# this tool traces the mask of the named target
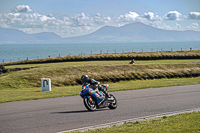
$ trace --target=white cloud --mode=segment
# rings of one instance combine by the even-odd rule
[[[179,30],[188,29],[199,30],[199,23],[193,22],[193,24],[188,27],[182,25],[172,21],[165,21],[168,20],[176,20],[185,19],[182,14],[176,11],[171,11],[162,17],[158,16],[156,13],[150,12],[145,13],[140,15],[140,14],[131,11],[122,15],[116,16],[115,17],[111,16],[107,16],[99,13],[93,14],[80,13],[73,16],[67,16],[57,17],[52,14],[44,15],[44,14],[29,12],[32,11],[29,6],[26,6],[26,10],[20,11],[21,8],[15,8],[18,9],[15,13],[0,14],[0,27],[9,28],[19,29],[27,33],[52,32],[56,33],[62,37],[68,37],[79,36],[91,33],[102,27],[106,25],[113,26],[121,26],[129,23],[140,22],[150,25],[157,28],[169,30]],[[187,18],[194,19],[198,19],[198,12],[190,12]],[[187,19],[185,20],[192,21]]]
[[[68,17],[69,21],[71,21],[73,24],[73,26],[88,26],[103,25],[107,24],[112,21],[111,17],[102,15],[99,13],[95,14],[97,15],[93,15],[82,13],[80,14],[78,14],[73,17],[69,18]]]
[[[67,17],[65,16],[61,18],[57,18],[52,15],[54,14],[48,15],[44,15],[37,13],[8,13],[6,14],[0,14],[0,27],[8,28],[14,28],[19,29],[27,33],[31,33],[46,32],[54,32],[63,37],[68,37],[82,35],[87,34],[93,32],[99,28],[111,22],[111,17],[99,14],[93,15],[86,14],[84,13],[78,14],[72,17]]]
[[[133,12],[129,11],[131,12],[124,14],[126,15],[120,15],[119,18],[120,21],[135,21],[139,16],[140,15],[135,12]]]
[[[175,29],[176,28],[177,29],[181,29],[182,28],[181,24],[176,23]]]
[[[144,15],[141,15],[141,17],[146,18],[148,20],[154,21],[163,19],[156,14],[152,12],[147,12],[149,13],[144,13]]]
[[[154,13],[150,12],[146,13],[144,13],[144,17],[150,20],[153,20],[154,18]]]
[[[159,21],[152,21],[154,22],[150,22],[149,25],[151,25],[151,26],[156,28],[168,30],[172,30],[172,27],[168,25],[163,22]]]
[[[4,22],[5,22],[11,27],[17,27],[32,28],[30,27],[34,28],[41,27],[39,28],[43,27],[49,23],[55,23],[55,21],[58,21],[53,17],[49,17],[45,15],[42,15],[38,13],[25,14],[23,13],[7,13],[9,14],[4,14],[4,18],[3,16]]]
[[[190,29],[197,29],[199,27],[198,23],[192,23],[191,25],[186,28]]]
[[[33,10],[32,11],[28,5],[18,5],[12,10],[15,12],[32,12]]]
[[[189,30],[200,31],[198,30],[199,28],[199,24],[197,23],[192,23],[188,26],[186,26],[186,29]]]
[[[93,18],[95,24],[99,25],[103,25],[108,24],[112,21],[112,18],[108,16],[101,15],[100,13],[97,13]]]
[[[86,13],[80,13],[82,14],[78,14],[73,17],[72,18],[72,19],[74,26],[92,26],[93,24],[93,18],[88,15],[84,14]]]
[[[192,27],[194,28],[198,28],[199,24],[198,26],[198,23],[192,23]]]
[[[179,19],[182,14],[177,11],[172,11],[168,12],[165,16],[165,19],[170,20],[179,20]]]
[[[188,14],[188,18],[191,19],[200,19],[200,12],[191,12]]]
[[[4,15],[0,13],[0,27],[8,28],[8,27],[4,20],[3,16]]]

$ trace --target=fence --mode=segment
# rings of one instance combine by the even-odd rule
[[[156,50],[152,49],[148,50],[140,49],[141,50],[137,49],[135,50],[136,49],[131,49],[127,50],[123,49],[121,51],[113,50],[99,50],[99,52],[97,51],[90,51],[82,52],[79,54],[76,55],[89,55],[96,54],[111,53],[115,53],[113,54],[119,53],[134,52],[159,52],[170,51],[183,51],[183,48],[181,48],[178,50],[177,49],[175,50],[172,48],[169,50],[164,50],[162,47],[160,50]],[[21,61],[25,60],[38,59],[48,58],[55,57],[61,57],[61,55],[59,52],[58,56],[51,56],[50,54],[42,57],[40,58],[38,55],[36,58],[32,57],[25,57],[22,59],[19,58],[15,59],[2,59],[2,62],[0,62],[1,63],[11,62],[16,61]],[[67,53],[69,54],[64,55],[62,56],[67,56],[74,55],[76,54]],[[190,47],[188,50],[192,51],[193,49]],[[186,50],[185,48],[184,50]]]

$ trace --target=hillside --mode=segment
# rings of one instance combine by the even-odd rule
[[[63,39],[61,37],[54,33],[46,32],[34,34],[27,34],[19,30],[14,29],[0,28],[0,43],[5,44],[9,43],[13,44],[17,43],[15,44],[27,44],[44,43],[52,43],[61,42]]]
[[[0,43],[4,44],[11,43],[13,44],[18,43],[18,44],[23,43],[27,44],[44,43],[97,43],[113,43],[136,42],[140,42],[161,41],[189,41],[200,40],[200,32],[196,31],[176,31],[159,29],[151,26],[146,25],[142,23],[132,23],[120,27],[106,26],[105,26],[94,32],[90,34],[78,37],[65,38],[61,38],[61,37],[54,33],[50,33],[46,32],[34,34],[27,34],[21,31],[14,29],[12,29],[0,28]]]
[[[194,31],[180,31],[164,30],[156,28],[140,23],[132,23],[116,28],[118,27],[106,26],[104,27],[91,34],[79,37],[69,38],[66,40],[69,42],[138,42],[157,41],[183,41],[200,40],[200,32]]]

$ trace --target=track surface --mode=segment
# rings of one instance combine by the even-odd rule
[[[167,87],[147,89],[129,91],[113,92],[111,93],[117,98],[118,102],[118,108],[115,110],[111,110],[107,108],[101,109],[94,112],[88,112],[84,106],[82,100],[80,96],[76,96],[56,98],[36,100],[24,101],[20,102],[4,103],[0,104],[0,133],[12,133],[10,132],[19,133],[55,133],[60,131],[64,131],[78,128],[91,126],[117,121],[140,117],[145,116],[158,114],[167,112],[171,112],[189,109],[196,108],[200,108],[200,84],[192,85],[171,87]]]

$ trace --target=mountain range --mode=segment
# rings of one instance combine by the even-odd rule
[[[200,32],[198,31],[182,31],[166,30],[160,29],[140,23],[132,23],[120,27],[106,26],[105,26],[94,32],[90,34],[82,36],[76,37],[66,38],[62,38],[56,34],[54,33],[45,32],[41,33],[33,34],[27,34],[21,31],[14,29],[0,28],[0,43],[6,44],[9,43],[15,44],[15,43],[19,44],[20,43],[32,44],[39,43],[111,43],[118,42],[116,43],[127,42],[138,42],[159,41],[189,41],[200,40]]]
[[[45,32],[34,34],[27,34],[19,30],[14,29],[0,28],[0,43],[3,44],[9,44],[7,43],[14,44],[27,44],[44,43],[56,43],[62,41],[60,40],[64,40],[61,37],[54,33]]]

